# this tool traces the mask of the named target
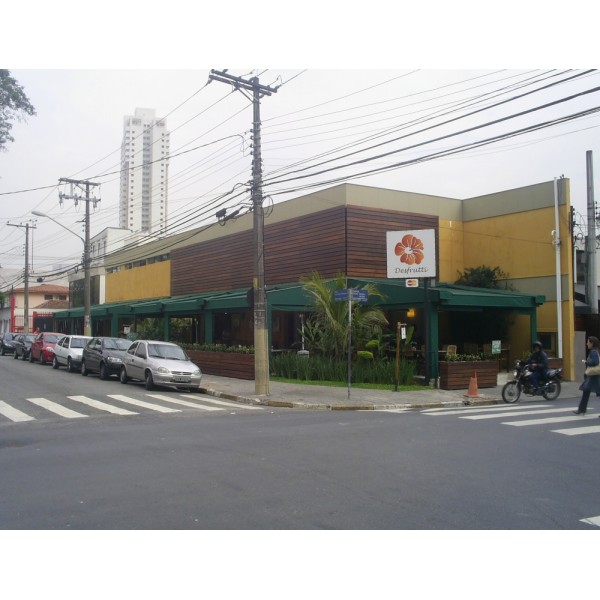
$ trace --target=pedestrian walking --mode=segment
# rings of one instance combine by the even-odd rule
[[[577,415],[586,414],[588,401],[592,392],[595,392],[597,396],[600,396],[600,340],[594,336],[590,336],[587,341],[587,345],[589,352],[585,362],[586,368],[584,380],[579,388],[583,393],[577,410],[572,412]]]

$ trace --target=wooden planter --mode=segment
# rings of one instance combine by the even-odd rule
[[[227,352],[219,352],[192,350],[185,350],[192,361],[199,366],[203,374],[249,380],[254,380],[254,354],[231,353]]]
[[[499,368],[499,360],[489,360],[487,361],[439,361],[440,389],[452,390],[468,389],[471,377],[476,373],[478,388],[483,388],[496,387]]]

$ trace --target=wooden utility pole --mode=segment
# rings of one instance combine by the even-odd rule
[[[228,74],[226,70],[221,71],[211,70],[209,81],[214,80],[229,84],[242,93],[253,103],[253,142],[252,183],[251,194],[253,209],[254,245],[254,255],[255,271],[253,280],[255,371],[255,394],[260,395],[269,395],[269,358],[266,296],[264,266],[264,216],[262,186],[261,131],[260,106],[260,99],[264,96],[277,92],[277,88],[261,85],[257,76],[247,80]],[[253,96],[248,96],[245,91],[251,92]]]
[[[65,178],[60,178],[59,183],[67,183],[71,185],[71,194],[60,193],[59,198],[62,203],[62,199],[73,199],[76,205],[81,200],[85,201],[85,233],[83,258],[84,274],[84,315],[83,332],[85,336],[92,336],[91,317],[91,293],[90,270],[90,202],[93,202],[94,208],[101,199],[90,196],[90,188],[101,184],[93,183],[87,180],[77,180]],[[75,193],[73,185],[85,191],[85,197]]]
[[[7,223],[7,225],[21,228],[25,228],[26,241],[25,244],[25,259],[24,282],[24,310],[23,333],[29,333],[29,259],[29,229],[36,229],[35,225],[27,223],[25,225],[19,224],[20,225]]]

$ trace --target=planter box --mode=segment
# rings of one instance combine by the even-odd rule
[[[248,354],[191,350],[185,350],[192,361],[199,366],[203,374],[249,380],[254,380],[254,354]]]
[[[483,388],[496,387],[499,369],[499,360],[491,360],[487,361],[439,361],[440,389],[453,390],[468,389],[471,377],[476,373],[478,388]]]

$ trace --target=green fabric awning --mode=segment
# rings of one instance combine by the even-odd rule
[[[109,317],[114,315],[125,316],[145,316],[189,314],[201,311],[238,310],[248,310],[248,289],[235,290],[129,302],[112,303],[93,306],[90,310],[93,318]],[[442,310],[497,308],[529,311],[544,303],[544,296],[528,294],[510,291],[476,288],[439,283],[429,288],[429,301]],[[386,308],[405,308],[423,306],[425,293],[422,280],[419,287],[407,288],[404,280],[350,278],[347,286],[357,289],[368,283],[375,285],[382,294],[383,299],[374,297],[370,298],[368,303]],[[267,286],[267,301],[270,310],[303,311],[310,308],[310,300],[301,284]],[[83,308],[79,307],[57,312],[53,315],[58,319],[83,318]]]

